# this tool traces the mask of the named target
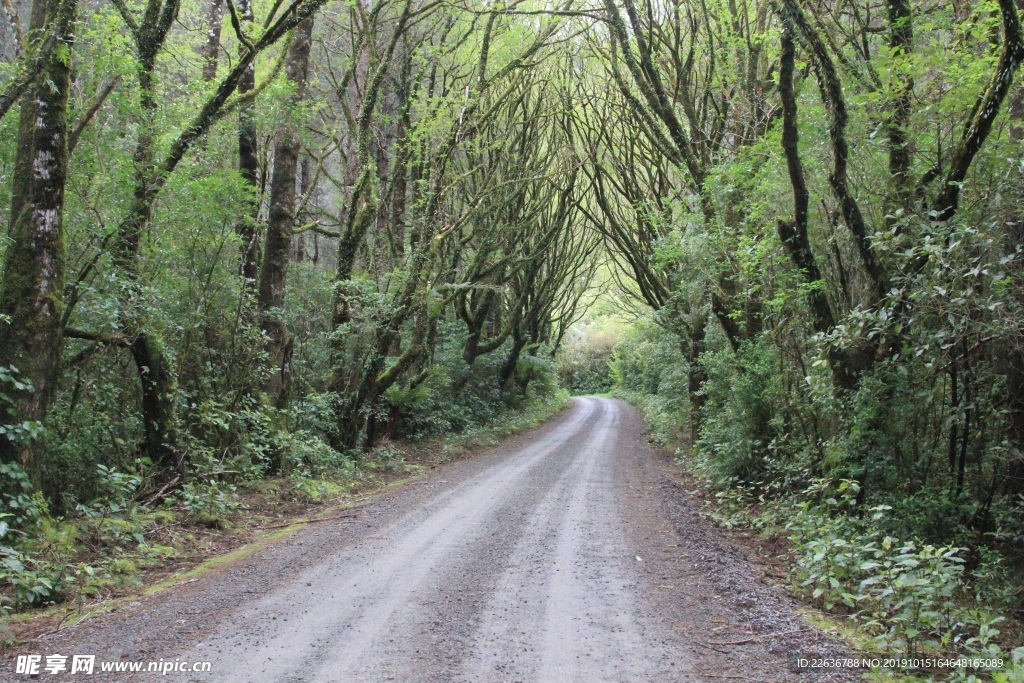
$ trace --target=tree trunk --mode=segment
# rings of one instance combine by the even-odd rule
[[[259,190],[259,168],[257,135],[254,120],[254,101],[247,100],[239,107],[238,128],[239,171],[247,190],[251,193],[248,197],[241,215],[236,225],[236,233],[241,241],[239,271],[247,295],[255,293],[259,268],[258,220],[259,204],[257,197]],[[241,96],[250,93],[255,87],[255,63],[250,63],[239,80],[238,91]],[[253,16],[252,0],[241,0],[239,8],[244,26],[251,25]],[[244,45],[241,50],[246,51]]]
[[[135,168],[134,189],[131,209],[119,227],[113,254],[113,263],[123,281],[120,297],[120,327],[122,336],[131,341],[131,349],[140,381],[143,439],[139,449],[168,479],[182,468],[182,460],[176,449],[176,390],[175,371],[159,333],[148,328],[145,311],[146,305],[142,294],[139,252],[142,235],[152,216],[154,203],[160,187],[156,180],[159,176],[155,168],[155,143],[157,106],[155,79],[157,53],[164,40],[157,34],[161,27],[155,24],[145,27],[148,32],[138,39],[138,71],[140,107],[142,114],[133,160]],[[147,9],[147,15],[157,12],[152,4]]]
[[[169,476],[173,472],[180,472],[183,462],[176,443],[176,398],[177,386],[175,372],[159,335],[139,331],[131,343],[131,352],[139,374],[144,431],[142,452]]]
[[[209,9],[206,41],[202,46],[200,51],[203,58],[203,80],[207,82],[212,81],[216,76],[218,63],[223,14],[223,0],[211,0]]]
[[[274,406],[282,407],[286,401],[290,385],[290,364],[292,341],[282,317],[287,273],[289,265],[294,223],[297,169],[301,146],[295,126],[286,124],[279,131],[275,147],[270,206],[266,242],[259,285],[258,302],[261,315],[261,327],[267,338],[265,347],[272,370],[265,389]],[[287,77],[294,87],[292,103],[297,105],[303,98],[306,85],[313,21],[312,16],[298,25],[287,56],[286,69]]]
[[[795,66],[795,46],[790,28],[785,26],[781,41],[779,89],[783,115],[782,144],[794,201],[794,216],[792,220],[777,222],[777,231],[784,248],[794,267],[799,271],[808,287],[807,296],[815,332],[826,335],[835,327],[836,317],[823,286],[823,278],[810,244],[808,232],[809,196],[799,152],[799,137],[797,100],[793,77]],[[833,374],[834,385],[839,391],[854,391],[858,384],[858,376],[851,359],[854,351],[845,351],[829,344],[828,355]]]
[[[312,191],[311,185],[312,181],[312,172],[310,160],[308,156],[304,156],[300,164],[300,192],[308,203],[309,199],[307,195]],[[306,258],[306,248],[305,233],[301,233],[295,237],[295,261],[302,263]]]
[[[513,344],[499,375],[499,384],[501,388],[505,388],[510,380],[514,375],[521,354],[526,345],[526,338],[518,329],[513,331]]]
[[[689,366],[688,377],[688,391],[690,406],[690,414],[691,446],[698,441],[704,420],[703,409],[707,399],[703,392],[703,387],[707,380],[707,374],[700,361],[700,356],[705,352],[706,316],[700,315],[691,325],[686,346],[686,353]]]
[[[71,76],[70,52],[74,39],[73,28],[77,7],[76,0],[36,0],[32,7],[31,30],[38,31],[46,27],[55,32],[61,49],[52,51],[21,104],[19,136],[13,183],[10,230],[11,243],[6,252],[0,303],[0,314],[9,317],[9,322],[0,322],[0,367],[17,367],[16,380],[33,385],[30,389],[11,392],[12,404],[0,404],[0,424],[45,421],[59,369],[62,346],[63,293],[65,272],[65,242],[63,224],[64,196],[68,162],[67,139],[68,127],[67,110]],[[42,472],[42,445],[38,439],[12,439],[10,434],[0,440],[0,460],[19,463],[38,487]]]
[[[911,74],[897,70],[896,82],[891,86],[894,94],[890,104],[889,120],[887,126],[889,153],[889,170],[892,187],[892,209],[907,208],[912,195],[912,189],[909,179],[912,156],[906,129],[912,112],[914,80]],[[889,46],[894,56],[906,58],[912,50],[913,35],[912,8],[909,0],[889,0],[888,7],[890,35]]]
[[[1024,351],[1017,345],[1006,355],[1004,370],[1006,374],[1008,434],[1012,448],[1010,454],[1007,478],[1008,492],[1013,493],[1024,492]]]

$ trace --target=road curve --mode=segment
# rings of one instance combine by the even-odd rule
[[[582,398],[550,428],[493,458],[489,466],[440,492],[274,588],[266,596],[241,606],[229,621],[202,638],[182,659],[212,662],[212,680],[241,683],[251,681],[551,681],[689,681],[688,664],[673,632],[649,615],[637,573],[638,554],[628,541],[616,481],[616,436],[623,408],[611,399]]]

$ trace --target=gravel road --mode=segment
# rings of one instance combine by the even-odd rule
[[[211,673],[95,674],[88,680],[155,680],[249,682],[580,682],[615,681],[824,680],[790,668],[793,653],[832,656],[842,650],[796,617],[796,606],[777,589],[766,584],[746,555],[705,522],[672,477],[663,456],[645,444],[641,422],[629,406],[613,399],[583,398],[547,425],[514,438],[489,453],[434,469],[425,480],[399,488],[363,507],[354,523],[319,524],[191,583],[155,595],[35,643],[33,651],[96,654],[98,660],[211,662]]]

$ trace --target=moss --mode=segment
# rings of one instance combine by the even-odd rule
[[[142,526],[159,525],[166,525],[174,522],[175,516],[173,512],[168,510],[155,510],[138,515],[137,519]]]
[[[268,546],[285,539],[303,528],[305,524],[295,523],[265,536],[250,544],[233,551],[206,561],[190,570],[177,574],[147,588],[141,593],[145,595],[152,595],[201,577],[216,569],[240,560]],[[129,600],[132,598],[126,598],[122,600]],[[109,611],[112,607],[104,610]]]
[[[324,500],[334,498],[344,494],[351,487],[346,484],[341,484],[326,480],[311,479],[301,481],[296,484],[294,489],[301,497],[310,502],[320,502]]]
[[[125,535],[140,533],[143,529],[143,524],[137,519],[101,518],[95,526],[102,531],[108,531],[116,534]]]
[[[138,567],[135,562],[127,558],[119,558],[111,561],[110,566],[110,570],[113,575],[124,576],[133,574],[138,571]]]
[[[272,479],[261,479],[249,482],[244,482],[242,486],[258,493],[269,496],[278,497],[281,493],[283,486],[288,480]]]
[[[162,561],[163,560],[168,559],[174,556],[178,553],[177,549],[169,546],[155,544],[147,547],[148,552]]]

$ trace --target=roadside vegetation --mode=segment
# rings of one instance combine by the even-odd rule
[[[688,393],[690,370],[677,336],[647,315],[605,317],[610,303],[602,299],[568,336],[584,348],[568,343],[559,354],[560,374],[580,395],[609,391],[640,409],[656,443],[674,452],[691,485],[699,486],[705,514],[721,528],[753,534],[753,544],[771,565],[785,567],[788,589],[816,610],[810,621],[843,634],[853,652],[869,656],[904,655],[954,658],[960,656],[1002,659],[1003,670],[972,669],[919,671],[920,679],[1024,681],[1024,634],[1021,572],[1024,566],[1019,546],[1019,500],[1003,501],[989,526],[978,527],[974,518],[958,517],[942,487],[926,493],[909,491],[908,483],[923,473],[898,469],[900,462],[877,465],[892,484],[870,493],[842,467],[855,440],[838,430],[826,446],[831,459],[816,466],[805,441],[802,450],[792,450],[801,439],[785,419],[837,423],[836,406],[829,396],[826,416],[802,408],[795,413],[778,358],[761,351],[771,362],[744,355],[742,371],[737,371],[736,356],[720,335],[708,334],[708,350],[699,358],[708,375],[704,388],[702,422],[693,443],[692,406]],[[914,672],[901,671],[899,680],[915,678]],[[955,487],[955,469],[946,483]],[[879,672],[884,681],[895,672]]]
[[[943,5],[923,3],[812,2],[674,4],[605,2],[609,48],[591,65],[615,85],[591,100],[599,115],[580,117],[594,144],[586,166],[595,205],[586,218],[603,236],[615,272],[621,319],[630,323],[610,362],[617,392],[640,405],[654,431],[680,448],[681,458],[718,493],[722,522],[763,528],[789,539],[794,589],[817,607],[848,615],[873,646],[889,653],[1000,653],[1008,664],[1002,672],[958,671],[951,676],[1021,680],[1021,629],[1024,510],[1024,346],[1021,333],[1024,102],[1019,67],[1024,55],[1024,35],[1014,3]]]
[[[568,406],[568,395],[558,390],[534,394],[521,408],[500,407],[483,422],[468,421],[456,432],[424,432],[411,439],[385,441],[351,459],[333,459],[329,462],[306,461],[305,466],[286,475],[224,478],[195,476],[195,481],[155,505],[138,499],[139,480],[103,468],[96,474],[107,486],[93,503],[80,505],[74,513],[56,518],[37,502],[21,502],[26,518],[21,527],[34,533],[8,536],[10,545],[0,546],[3,564],[0,575],[5,583],[3,610],[12,618],[0,630],[0,642],[8,644],[71,624],[117,604],[113,601],[190,580],[198,571],[255,549],[311,522],[341,520],[357,515],[360,502],[385,489],[426,475],[433,467],[499,443],[501,439],[544,422]]]

